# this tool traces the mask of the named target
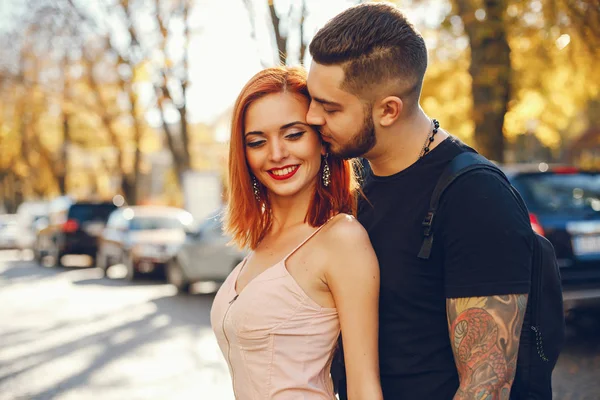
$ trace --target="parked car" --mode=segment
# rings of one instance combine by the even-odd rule
[[[117,210],[110,215],[106,227],[101,236],[96,259],[96,265],[105,273],[110,266],[120,263],[126,266],[126,279],[132,280],[141,274],[164,272],[164,268],[168,260],[172,258],[184,241],[186,236],[185,232],[193,223],[193,216],[188,212],[179,208],[160,206],[135,206]]]
[[[166,273],[168,282],[172,284],[182,293],[188,292],[193,283],[205,281],[223,282],[232,270],[247,254],[247,250],[241,250],[230,244],[231,238],[223,233],[223,228],[220,213],[216,214],[208,218],[200,225],[198,229],[188,233],[186,240],[177,253],[168,263]]]
[[[50,203],[48,219],[42,226],[38,226],[38,230],[34,251],[34,255],[39,262],[48,255],[52,258],[51,266],[61,265],[62,256],[74,254],[85,255],[95,258],[98,247],[98,237],[102,232],[109,216],[117,207],[111,202],[76,201],[68,197],[64,196],[56,199]]]
[[[18,248],[18,244],[17,240],[18,236],[18,220],[16,214],[0,214],[0,249],[14,249]]]
[[[49,203],[45,201],[26,201],[21,203],[17,209],[18,223],[19,232],[17,240],[19,249],[23,250],[28,249],[33,249],[37,237],[36,225],[37,221],[41,219],[47,218],[49,211]]]
[[[519,165],[502,167],[509,179],[522,196],[530,212],[530,221],[534,230],[548,239],[554,247],[564,283],[579,282],[600,279],[600,172],[585,171],[569,166],[552,166],[542,163],[533,165]]]

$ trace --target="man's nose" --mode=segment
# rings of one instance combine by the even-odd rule
[[[307,121],[308,124],[312,125],[321,126],[325,124],[325,121],[323,117],[321,112],[317,109],[318,107],[315,103],[314,101],[311,101],[306,117]]]

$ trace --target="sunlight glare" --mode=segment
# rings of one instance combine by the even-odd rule
[[[566,34],[562,34],[556,41],[556,45],[559,50],[561,50],[568,46],[571,40],[570,35]]]
[[[475,15],[475,16],[478,21],[482,21],[485,20],[486,16],[486,12],[485,10],[480,8],[481,9],[476,10]]]

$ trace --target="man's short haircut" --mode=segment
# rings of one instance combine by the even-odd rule
[[[352,7],[337,15],[318,31],[309,46],[309,50],[314,61],[323,65],[339,65],[344,69],[345,78],[341,88],[360,97],[368,96],[369,90],[375,90],[382,85],[394,85],[401,93],[394,93],[400,97],[412,97],[416,94],[415,103],[420,93],[424,75],[427,67],[427,49],[423,38],[397,7],[384,3],[367,3]]]

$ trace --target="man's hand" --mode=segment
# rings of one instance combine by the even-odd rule
[[[520,335],[527,302],[527,294],[513,294],[500,296],[447,299],[447,316],[451,343],[460,380],[460,385],[454,399],[508,400],[515,374]]]

